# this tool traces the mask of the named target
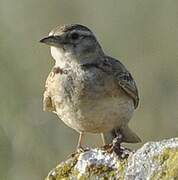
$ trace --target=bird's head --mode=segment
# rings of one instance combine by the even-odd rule
[[[40,40],[41,43],[44,43],[51,46],[51,53],[53,57],[56,61],[63,58],[68,59],[75,59],[78,61],[82,60],[88,57],[96,56],[103,53],[103,52],[95,36],[90,29],[85,26],[77,24],[73,24],[75,25],[65,25],[54,28],[49,34],[48,36]]]

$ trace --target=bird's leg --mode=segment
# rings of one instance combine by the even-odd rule
[[[116,136],[113,140],[112,147],[113,151],[121,158],[124,158],[128,156],[130,151],[130,149],[123,147],[121,147],[121,143],[123,142],[123,137],[124,139],[122,132],[119,130],[115,130],[115,134]]]
[[[113,149],[116,154],[120,154],[121,152],[121,145],[123,138],[122,140],[123,136],[119,131],[116,132],[116,136],[113,140],[113,144],[112,142],[113,146]]]
[[[101,136],[103,146],[107,145],[106,144],[106,141],[103,133],[100,134]]]
[[[104,133],[99,134],[101,135],[102,143],[103,144],[102,148],[107,151],[110,152],[111,150],[112,144],[107,144],[107,141],[105,136]]]
[[[77,147],[77,152],[83,152],[84,150],[82,146],[84,133],[83,132],[79,132],[79,137]]]
[[[69,155],[69,157],[73,157],[79,153],[80,153],[85,151],[82,146],[82,142],[84,134],[83,132],[79,132],[78,144],[77,145],[76,151]]]
[[[108,152],[112,153],[113,151],[118,155],[122,154],[122,149],[120,144],[123,142],[123,137],[122,133],[118,130],[113,130],[112,135],[112,143],[110,144],[106,144],[107,141],[106,140],[104,134],[101,134],[102,139],[104,146],[103,145],[104,150],[108,151]]]
[[[113,140],[112,146],[113,150],[119,157],[123,159],[127,157],[128,157],[131,152],[132,151],[128,148],[122,146],[121,148],[121,143],[124,142],[123,139],[124,138],[122,132],[120,130],[116,130],[118,131],[115,131],[115,134],[116,136]]]

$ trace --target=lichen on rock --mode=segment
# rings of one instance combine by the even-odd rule
[[[73,180],[77,179],[81,180],[90,179],[103,180],[107,179],[112,180],[120,179],[129,180],[154,180],[161,179],[165,180],[170,179],[178,179],[178,138],[172,138],[174,139],[165,140],[158,142],[148,142],[142,147],[136,151],[129,151],[126,149],[122,149],[123,153],[122,156],[118,156],[113,152],[109,152],[106,150],[98,148],[94,149],[90,149],[84,152],[76,153],[75,156],[71,157],[66,161],[61,163],[54,169],[50,172],[46,179],[47,180],[62,180],[60,179]],[[127,154],[124,157],[123,154]]]
[[[128,166],[126,170],[125,180],[146,179],[156,179],[157,173],[163,173],[164,169],[163,166],[164,162],[168,161],[170,165],[171,164],[173,155],[170,154],[174,153],[176,155],[178,151],[178,138],[172,138],[174,139],[165,140],[158,142],[150,142],[146,143],[143,147],[137,150],[128,160]],[[167,158],[162,158],[165,157],[165,152],[168,148],[167,155],[166,153]],[[168,169],[164,172],[168,172],[167,173],[172,170],[168,167]],[[173,164],[178,168],[178,162],[177,160],[177,164]],[[174,177],[173,173],[169,178],[174,178]]]
[[[124,175],[125,166],[127,163],[127,159],[123,159],[123,158],[119,160],[117,155],[114,152],[110,153],[102,149],[97,148],[93,149],[90,149],[84,152],[80,153],[76,153],[74,157],[70,157],[67,161],[63,162],[50,172],[46,180],[50,180],[71,179],[77,179],[81,180],[90,179],[104,179],[102,180],[108,179],[109,176],[111,180],[112,179],[116,178],[118,179],[122,178]],[[128,153],[128,151],[125,152]]]

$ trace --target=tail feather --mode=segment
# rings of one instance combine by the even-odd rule
[[[117,137],[116,136],[120,134],[121,136],[122,134],[122,142],[133,143],[137,143],[141,142],[141,140],[128,126],[124,126],[124,127],[114,129],[114,130],[110,132],[104,133],[103,134],[105,141],[106,144],[108,144],[112,143],[113,139]]]

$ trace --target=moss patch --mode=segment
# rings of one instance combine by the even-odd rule
[[[77,162],[78,156],[74,156],[76,157],[73,157],[64,162],[60,163],[57,167],[50,172],[47,177],[46,180],[68,180],[70,176],[74,174],[75,173],[74,168],[74,167]]]
[[[153,176],[153,180],[161,179],[162,180],[172,179],[174,180],[178,179],[178,149],[176,148],[174,149],[168,148],[166,149],[165,149],[161,155],[157,157],[156,158],[155,160],[160,164],[160,168],[158,170]]]
[[[172,138],[172,139],[160,141],[161,142],[151,142],[146,144],[141,148],[135,152],[130,153],[126,150],[122,153],[129,154],[129,159],[127,155],[125,158],[118,159],[116,155],[101,149],[91,149],[83,153],[76,153],[75,155],[64,162],[60,163],[55,169],[50,172],[46,180],[67,180],[76,179],[80,180],[97,179],[105,180],[108,179],[117,179],[122,180],[127,179],[131,180],[136,179],[144,179],[159,180],[157,179],[166,180],[178,180],[178,138]]]
[[[77,172],[75,168],[75,166],[78,160],[78,156],[74,156],[76,157],[71,158],[64,162],[63,162],[50,172],[47,177],[46,180],[69,180],[73,178],[76,178],[80,180],[94,179],[98,179],[98,178],[102,180],[113,179],[117,177],[118,178],[122,180],[123,178],[124,180],[125,170],[125,169],[127,165],[127,159],[124,159],[118,160],[118,169],[113,169],[107,166],[103,165],[92,165],[88,167],[85,174],[80,174],[80,172]]]

